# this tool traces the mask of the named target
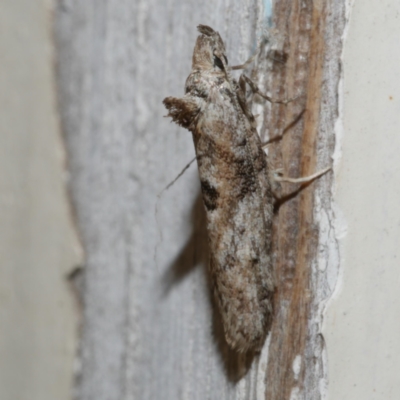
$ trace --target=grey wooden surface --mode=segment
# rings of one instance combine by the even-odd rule
[[[196,26],[201,23],[217,29],[225,40],[231,64],[237,64],[248,58],[256,48],[258,38],[266,24],[262,2],[208,1],[87,1],[67,0],[58,2],[55,21],[60,107],[69,157],[70,185],[86,255],[84,328],[82,344],[80,381],[77,393],[80,399],[110,400],[133,399],[256,399],[258,364],[256,360],[246,378],[237,383],[239,359],[227,360],[231,356],[218,340],[207,281],[207,238],[195,164],[157,203],[157,195],[180,171],[194,154],[191,135],[164,118],[163,98],[169,95],[182,96],[185,80],[190,70],[192,52],[197,35]]]
[[[55,27],[60,110],[69,158],[70,186],[86,256],[84,296],[84,323],[76,397],[83,400],[159,399],[176,400],[265,399],[267,371],[281,368],[268,358],[268,342],[260,356],[239,356],[229,351],[221,336],[221,328],[212,307],[207,274],[208,246],[196,167],[192,166],[177,183],[158,199],[157,195],[194,156],[191,134],[162,117],[166,112],[161,102],[165,96],[182,96],[185,80],[190,70],[192,52],[197,34],[196,25],[207,24],[219,31],[226,44],[230,65],[239,64],[253,54],[268,25],[268,2],[256,1],[165,1],[58,0]],[[307,342],[307,354],[316,350],[315,359],[306,358],[318,367],[301,367],[313,376],[307,380],[308,389],[302,393],[315,393],[306,400],[321,398],[326,376],[322,366],[323,344],[312,340]],[[323,84],[335,93],[339,71],[337,43],[335,49],[326,55],[334,57],[333,79],[328,75]],[[335,141],[324,137],[318,148],[318,160],[328,161]],[[323,308],[313,303],[313,316],[320,324]],[[318,276],[318,286],[326,291],[327,273]],[[336,113],[328,119],[328,135],[332,135]],[[332,180],[325,180],[322,196],[328,196]],[[328,12],[335,17],[337,10],[329,1],[321,3],[329,3]],[[295,11],[289,11],[287,21],[289,28]],[[326,206],[330,225],[329,200],[321,200]],[[274,385],[275,398],[279,398],[279,383]],[[337,98],[333,95],[329,101],[337,105]],[[324,297],[325,303],[331,291],[331,287]],[[258,74],[260,81],[269,81]],[[318,271],[317,260],[312,267]],[[319,338],[317,331],[311,338]]]

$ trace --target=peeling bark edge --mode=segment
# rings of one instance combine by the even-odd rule
[[[327,384],[325,344],[321,332],[324,309],[336,283],[328,282],[328,273],[338,276],[338,246],[333,232],[334,216],[332,201],[333,173],[306,187],[299,195],[282,205],[275,223],[274,245],[275,271],[278,287],[275,302],[275,315],[271,333],[266,379],[266,400],[296,399],[315,400],[324,398]],[[276,46],[280,53],[288,57],[283,67],[281,59],[273,61],[267,74],[258,71],[264,78],[265,85],[276,98],[303,95],[300,100],[287,106],[272,107],[266,113],[264,131],[273,136],[272,128],[282,131],[305,109],[304,117],[287,132],[281,142],[270,147],[270,159],[275,168],[282,166],[288,176],[306,176],[332,163],[332,156],[335,149],[335,126],[339,113],[339,99],[338,94],[341,72],[340,59],[342,51],[342,39],[345,27],[345,0],[337,2],[327,0],[311,1],[297,1],[281,0],[275,4],[273,19],[274,28],[281,35]],[[287,184],[282,186],[282,193],[293,191],[293,187]],[[325,267],[319,264],[321,259],[325,263]]]

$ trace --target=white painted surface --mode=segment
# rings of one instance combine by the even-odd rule
[[[72,226],[65,187],[65,160],[57,114],[54,84],[50,5],[48,1],[14,0],[1,0],[0,5],[0,231],[0,400],[70,400],[77,331],[78,315],[66,276],[81,260],[75,232]]]
[[[335,297],[328,308],[324,328],[326,342],[329,373],[329,400],[396,400],[400,398],[399,366],[400,362],[400,298],[399,294],[400,274],[400,54],[399,49],[400,27],[400,3],[392,0],[380,1],[355,1],[351,15],[350,24],[344,50],[343,116],[342,156],[337,172],[337,187],[336,200],[346,220],[348,233],[341,241],[341,282]],[[343,221],[340,229],[346,230]]]

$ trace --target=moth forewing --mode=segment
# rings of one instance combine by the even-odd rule
[[[190,130],[193,134],[203,199],[207,217],[207,227],[211,253],[210,272],[215,300],[221,316],[227,343],[234,349],[240,352],[251,350],[257,351],[261,349],[270,325],[272,310],[272,297],[274,286],[271,262],[271,238],[273,203],[266,156],[254,125],[254,119],[246,104],[243,87],[230,77],[224,43],[217,31],[201,24],[198,28],[201,34],[196,41],[193,57],[192,70],[185,84],[185,96],[180,99],[169,97],[163,101],[174,122]]]

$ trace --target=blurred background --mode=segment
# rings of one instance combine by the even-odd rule
[[[62,138],[55,83],[55,62],[53,30],[53,4],[49,1],[2,1],[0,7],[0,214],[0,397],[5,400],[40,399],[70,399],[80,316],[79,303],[68,277],[83,263],[83,255],[74,224],[66,185],[67,181],[65,148]]]

